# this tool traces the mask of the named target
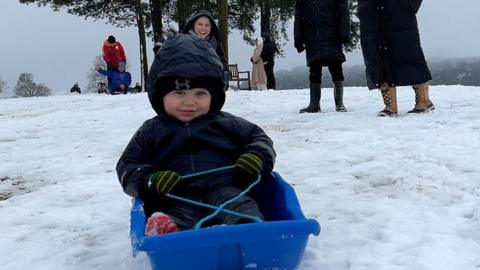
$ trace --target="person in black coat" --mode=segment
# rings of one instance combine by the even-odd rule
[[[342,65],[345,60],[345,56],[342,50],[342,44],[350,43],[350,18],[347,0],[296,0],[296,7],[294,25],[294,45],[299,53],[306,51],[306,55],[307,65],[310,69],[309,79],[310,83],[310,102],[308,106],[300,110],[300,113],[311,113],[320,112],[321,87],[322,69],[325,65],[328,67],[334,83],[334,96],[336,111],[346,112],[346,109],[343,103],[343,83],[344,79]]]
[[[204,10],[200,10],[193,15],[188,21],[185,26],[183,33],[188,33],[197,35],[199,38],[204,39],[213,47],[220,59],[224,67],[224,75],[226,83],[227,90],[228,86],[228,82],[230,78],[230,73],[228,67],[228,62],[221,42],[219,30],[212,15],[208,11]]]
[[[398,112],[396,86],[412,85],[415,93],[415,107],[408,113],[421,113],[433,110],[434,106],[429,97],[429,89],[428,82],[432,79],[421,46],[416,16],[423,0],[358,0],[358,14],[360,22],[361,44],[366,70],[367,82],[369,89],[380,89],[386,107],[377,114],[381,116],[396,116]]]
[[[260,127],[244,119],[221,111],[225,99],[223,66],[217,54],[208,43],[194,35],[180,34],[166,41],[156,55],[147,80],[147,89],[150,102],[157,115],[143,124],[134,135],[118,162],[116,169],[122,187],[129,196],[141,198],[144,202],[147,215],[160,211],[170,216],[181,230],[191,229],[206,212],[200,208],[168,198],[164,194],[169,193],[208,203],[217,205],[236,195],[259,174],[266,175],[270,174],[274,165],[275,155],[272,141]],[[263,217],[256,202],[247,195],[229,205],[229,209],[246,214]],[[226,166],[235,164],[235,170],[222,172],[192,179],[182,179],[181,175],[185,175]],[[220,214],[215,222],[223,224],[235,224],[249,221],[235,216]]]
[[[272,38],[271,34],[265,32],[261,34],[263,41],[263,46],[262,51],[260,56],[263,60],[265,71],[267,78],[267,89],[276,89],[276,82],[274,74],[274,70],[275,58],[276,55],[279,51],[277,46]]]

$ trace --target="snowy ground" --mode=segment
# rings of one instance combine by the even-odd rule
[[[345,88],[345,104],[350,112],[334,113],[332,89],[324,89],[322,104],[323,114],[297,114],[298,110],[308,103],[308,90],[227,92],[227,102],[224,109],[261,125],[274,141],[278,156],[275,169],[294,185],[306,215],[318,219],[322,226],[322,233],[317,237],[311,238],[300,270],[335,270],[350,269],[387,270],[404,269],[427,270],[480,269],[480,87],[436,86],[430,91],[437,111],[424,115],[405,115],[415,101],[410,88],[399,89],[400,118],[378,118],[375,113],[382,108],[380,94],[361,88]],[[149,269],[145,255],[132,260],[129,238],[129,218],[130,198],[123,193],[114,170],[116,162],[130,138],[144,120],[154,115],[145,94],[122,96],[101,96],[93,94],[36,98],[2,99],[0,105],[0,269]]]

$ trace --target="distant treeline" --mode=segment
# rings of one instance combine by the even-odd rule
[[[480,86],[480,58],[462,58],[462,59],[428,60],[428,64],[433,78],[430,85],[457,85]],[[280,70],[275,72],[277,89],[301,89],[309,87],[308,70],[306,66],[298,66],[288,70]],[[344,65],[345,86],[366,86],[365,69],[363,65],[348,66]],[[325,67],[323,71],[322,86],[327,87],[332,87],[333,85],[328,69]]]

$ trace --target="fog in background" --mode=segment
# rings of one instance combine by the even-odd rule
[[[79,82],[81,89],[85,88],[87,81],[86,75],[93,66],[93,61],[96,56],[101,54],[101,49],[104,39],[109,35],[113,35],[123,44],[127,54],[133,84],[140,81],[140,70],[137,28],[116,28],[101,21],[86,20],[63,12],[56,12],[47,7],[40,8],[35,5],[24,5],[12,0],[1,0],[0,5],[0,31],[1,35],[0,60],[0,78],[6,80],[11,92],[21,72],[29,72],[33,74],[35,83],[44,83],[56,93],[67,93],[74,82]],[[480,0],[425,0],[419,12],[418,17],[422,43],[427,59],[469,57],[480,57],[480,19],[474,15],[480,8]],[[238,32],[234,31],[229,38],[229,63],[238,63],[241,70],[251,70],[249,59],[254,49],[245,43]],[[276,60],[275,71],[305,65],[305,55],[297,53],[293,46],[293,27],[288,31],[290,40],[283,48],[285,56]],[[347,55],[347,66],[363,64],[360,48]],[[150,44],[148,44],[148,60],[152,62],[153,56]]]

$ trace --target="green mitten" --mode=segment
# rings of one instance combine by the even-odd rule
[[[261,159],[258,155],[251,153],[243,153],[237,160],[235,164],[235,168],[240,171],[245,172],[250,175],[255,176],[259,174],[262,171],[263,167],[263,163]]]
[[[154,173],[153,173],[150,178],[149,184],[149,188],[161,194],[169,193],[172,190],[177,186],[183,183],[180,175],[177,173],[173,171],[159,171]]]

